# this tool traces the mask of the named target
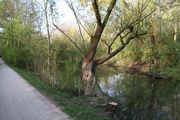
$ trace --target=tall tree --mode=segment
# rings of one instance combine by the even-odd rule
[[[81,22],[83,18],[75,9],[73,5],[73,2],[67,2],[72,10],[75,16],[81,36],[82,36],[81,29],[82,29],[90,36],[90,40],[88,49],[84,55],[83,53],[79,47],[74,41],[71,37],[55,24],[54,24],[56,28],[60,30],[73,44],[80,52],[84,56],[83,59],[81,70],[81,76],[84,92],[85,95],[92,96],[100,96],[103,94],[102,93],[96,79],[95,75],[96,67],[104,63],[112,58],[125,48],[129,43],[132,39],[138,38],[138,37],[146,34],[146,32],[142,26],[142,24],[144,24],[146,18],[152,14],[156,9],[156,8],[151,0],[139,0],[135,3],[134,3],[130,1],[127,2],[123,0],[124,1],[114,0],[108,1],[92,0],[91,3],[91,7],[89,7],[90,3],[88,0],[81,0],[80,4],[85,3],[84,5],[85,7],[84,11],[87,11],[88,7],[94,14],[95,22],[96,27],[92,31],[91,29],[90,33],[86,27],[86,22],[82,23]],[[107,44],[108,50],[108,54],[102,57],[99,57],[96,55],[98,46],[100,45],[100,41],[102,41]],[[104,41],[102,37],[103,37],[103,34],[109,34],[110,36],[108,41]],[[106,32],[107,27],[108,28],[110,27],[112,28],[110,32]],[[115,48],[114,47],[115,43],[119,43],[119,45]],[[90,15],[87,21],[91,18]],[[76,5],[77,7],[77,2]]]
[[[113,8],[115,8],[115,4],[117,3],[117,0],[111,0],[111,1],[105,15],[104,19],[102,19],[99,9],[99,5],[97,0],[93,0],[92,4],[96,19],[96,28],[95,32],[92,36],[90,41],[90,45],[86,54],[83,60],[82,67],[82,79],[85,92],[85,95],[96,96],[97,96],[101,95],[97,81],[95,77],[95,70],[97,66],[104,63],[116,55],[126,47],[132,39],[136,38],[142,35],[146,34],[146,32],[139,31],[139,27],[135,30],[134,31],[136,25],[140,26],[141,22],[155,10],[155,9],[148,11],[148,14],[142,16],[143,9],[147,9],[145,7],[139,6],[141,5],[138,6],[140,10],[139,17],[132,22],[127,25],[124,26],[124,28],[119,28],[119,31],[116,31],[116,33],[111,43],[107,46],[111,47],[120,35],[121,39],[121,45],[113,51],[109,51],[108,55],[104,57],[95,59],[95,56],[97,48],[98,45],[105,28],[112,13]],[[150,3],[143,3],[142,5],[146,6]],[[126,35],[122,36],[121,36],[124,31]],[[123,39],[123,37],[128,37],[125,39]]]

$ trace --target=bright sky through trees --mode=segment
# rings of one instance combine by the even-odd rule
[[[73,13],[69,7],[68,7],[67,3],[63,0],[55,0],[58,10],[59,14],[62,14],[62,17],[60,18],[62,22],[63,23],[69,25],[74,24],[75,23],[75,19]]]

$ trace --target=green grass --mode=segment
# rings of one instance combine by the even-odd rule
[[[96,107],[91,106],[87,101],[87,98],[83,96],[78,97],[66,91],[59,90],[51,87],[42,80],[41,80],[34,74],[18,68],[12,68],[18,73],[33,86],[42,93],[46,95],[49,99],[56,103],[56,105],[61,107],[61,109],[75,120],[110,120],[110,118],[106,116],[102,110],[102,108]]]

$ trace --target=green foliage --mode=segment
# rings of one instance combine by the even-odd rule
[[[77,63],[74,61],[70,59],[69,60],[63,61],[64,62],[60,64],[63,64],[63,68],[61,68],[58,74],[59,74],[58,76],[58,80],[60,88],[70,90],[78,90],[76,89],[80,88],[79,82],[80,84],[79,69],[80,68],[78,64],[79,63]]]
[[[127,58],[133,61],[135,61],[141,59],[143,53],[141,49],[139,48],[140,46],[138,45],[142,44],[142,41],[137,40],[133,40],[135,41],[132,41],[124,51],[122,51],[121,56],[123,58]]]
[[[71,46],[69,46],[69,44],[66,40],[62,40],[58,38],[57,38],[53,40],[52,46],[56,52],[57,59],[58,71],[57,80],[58,84],[61,89],[71,90],[74,91],[80,88],[79,81],[80,78],[79,77],[80,63],[81,57],[76,57],[80,55],[79,54],[77,50]]]
[[[34,73],[43,80],[41,81],[33,74],[18,70],[29,82],[39,89],[50,95],[50,97],[56,100],[58,104],[65,106],[64,110],[77,119],[87,120],[96,119],[98,120],[107,119],[98,114],[98,116],[92,107],[87,106],[86,101],[81,101],[79,98],[73,97],[68,93],[59,91],[44,83],[45,82],[51,85],[55,85],[58,89],[76,92],[81,89],[80,80],[80,66],[82,57],[76,49],[71,44],[66,37],[61,36],[59,37],[52,35],[50,46],[43,30],[43,17],[39,18],[43,12],[35,3],[21,0],[0,0],[0,26],[2,29],[0,32],[0,54],[2,54],[5,61],[6,62],[12,65],[20,68],[24,68]],[[121,29],[126,28],[121,35],[112,45],[110,51],[112,52],[118,48],[122,43],[121,38],[124,37],[124,43],[129,37],[125,35],[131,30],[131,35],[136,34],[135,32],[147,31],[147,34],[140,38],[133,39],[122,52],[108,63],[113,64],[117,64],[121,66],[126,66],[130,63],[137,61],[149,65],[150,69],[149,73],[157,74],[166,78],[170,78],[173,80],[169,82],[174,88],[178,88],[180,84],[180,48],[179,43],[180,33],[177,33],[177,41],[174,40],[175,31],[174,30],[175,26],[179,23],[178,8],[173,6],[174,4],[167,3],[167,7],[165,9],[159,2],[159,10],[146,20],[142,21],[138,24],[136,24],[137,20],[148,13],[154,6],[154,3],[150,0],[140,0],[137,2],[123,0],[117,2],[117,6],[115,7],[104,31],[105,34],[101,37],[103,41],[99,43],[95,58],[100,58],[107,55],[108,44],[111,44],[114,37]],[[150,98],[152,94],[152,89],[146,89],[146,87],[151,85],[136,78],[128,81],[129,76],[125,76],[127,80],[120,84],[122,86],[115,89],[119,90],[123,90],[124,96],[120,97],[126,101],[122,103],[121,112],[126,120],[134,119],[131,116],[136,116],[136,120],[141,114],[147,115],[150,114],[149,111],[145,111],[150,103]],[[72,27],[67,27],[67,32],[78,45],[82,51],[86,51],[87,46],[89,45],[86,39],[90,39],[89,35],[84,35],[86,30],[91,34],[94,33],[96,19],[92,10],[92,6],[89,7],[90,0],[80,0],[82,6],[75,2],[75,7],[78,6],[78,10],[86,10],[90,12],[81,11],[76,15],[83,13],[78,22],[83,25],[87,29],[82,31],[85,41],[83,41]],[[104,0],[99,0],[98,2],[100,15],[102,15],[101,19],[103,19],[110,1]],[[160,95],[157,97],[158,102],[167,102],[160,99],[160,98],[168,95],[167,93],[173,91],[166,90],[162,91],[158,91]],[[135,28],[129,29],[130,22]],[[55,4],[51,0],[51,4]],[[145,105],[141,105],[142,101]],[[81,102],[85,102],[82,105]]]

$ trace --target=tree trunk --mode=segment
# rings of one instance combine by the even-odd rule
[[[94,59],[96,52],[97,46],[101,37],[101,35],[103,31],[104,27],[100,26],[98,26],[95,33],[91,38],[91,40],[89,48],[86,55],[85,56],[85,57],[82,64],[81,78],[83,86],[84,91],[84,95],[89,96],[101,96],[102,94],[102,92],[97,82],[95,75],[96,66],[94,60]]]
[[[116,0],[111,0],[111,3],[110,3],[106,14],[104,18],[103,22],[101,22],[101,16],[99,12],[97,0],[93,0],[92,3],[93,7],[97,22],[97,26],[94,35],[91,36],[91,39],[89,48],[86,55],[85,56],[82,65],[82,71],[81,78],[83,85],[84,90],[84,94],[88,96],[101,96],[102,94],[102,92],[98,84],[96,79],[95,74],[96,65],[94,61],[95,61],[94,59],[96,52],[97,47],[102,35],[104,29],[106,25],[110,15],[111,15],[112,9],[113,9],[116,2]]]
[[[95,75],[95,70],[96,68],[93,61],[87,62],[86,63],[85,58],[82,65],[82,71],[81,78],[83,86],[84,91],[84,95],[89,96],[102,96],[102,91],[97,82]]]

